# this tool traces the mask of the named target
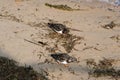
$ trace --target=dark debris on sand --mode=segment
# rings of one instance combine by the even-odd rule
[[[69,53],[74,49],[74,48],[76,44],[79,44],[82,39],[85,39],[82,37],[70,34],[62,34],[62,35],[54,33],[50,33],[46,35],[48,36],[46,37],[52,38],[50,39],[55,39],[57,44],[58,45],[62,45],[60,46],[64,47],[64,48],[68,54]]]
[[[102,27],[106,29],[113,29],[116,25],[112,20],[111,22],[103,26]]]
[[[49,6],[48,7],[57,9],[62,10],[71,11],[78,10],[80,9],[73,9],[67,5],[55,5],[47,3],[45,3],[45,6]]]
[[[114,68],[113,65],[113,63],[116,61],[113,59],[105,59],[107,58],[104,59],[100,61],[99,61],[98,65],[93,59],[87,60],[86,64],[87,62],[87,67],[88,65],[91,69],[89,72],[90,77],[91,76],[98,77],[103,77],[108,76],[113,78],[117,80],[120,79],[120,70]]]
[[[0,57],[0,80],[48,80],[44,75],[40,74],[33,70],[33,68],[29,66],[30,67],[28,67],[24,66],[26,67],[22,66],[18,66],[16,61],[8,59],[9,58],[4,57]]]

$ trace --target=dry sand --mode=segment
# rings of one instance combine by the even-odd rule
[[[48,72],[48,78],[51,80],[112,80],[112,78],[104,77],[97,78],[93,77],[89,77],[89,69],[86,64],[86,59],[93,59],[97,62],[103,59],[103,57],[109,59],[111,59],[120,60],[120,7],[114,6],[109,4],[96,1],[92,2],[86,2],[83,0],[79,1],[81,2],[76,2],[73,0],[25,0],[16,3],[14,0],[0,0],[0,56],[3,56],[8,57],[15,60],[21,64],[19,65],[30,65],[36,70],[40,73],[41,69],[42,69]],[[56,40],[50,38],[45,36],[47,34],[52,31],[47,27],[45,23],[50,22],[48,21],[58,22],[66,25],[67,27],[71,28],[70,33],[77,36],[83,37],[84,39],[80,41],[80,44],[76,44],[75,47],[69,54],[77,58],[79,62],[80,63],[73,63],[69,64],[69,68],[65,67],[62,65],[58,64],[48,55],[52,53],[49,53],[51,52],[45,49],[51,48],[55,48]],[[52,8],[50,8],[44,5],[45,3],[58,4],[66,4],[69,6],[73,8],[80,9],[79,11],[65,11]],[[102,27],[100,27],[106,24],[109,24],[112,20],[117,25],[112,29],[106,29]],[[29,42],[24,39],[26,39],[35,42],[40,41],[45,42],[49,45],[45,46],[37,45]],[[64,48],[63,47],[58,45],[59,50],[56,50],[56,52],[66,52]],[[118,68],[120,68],[120,63],[119,61],[114,65]],[[76,31],[72,29],[80,30],[82,31]]]

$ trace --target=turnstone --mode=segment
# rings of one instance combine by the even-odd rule
[[[58,23],[48,23],[48,27],[49,27],[54,31],[61,34],[67,34],[69,31],[66,27],[65,25]]]
[[[78,61],[77,60],[76,58],[68,55],[69,54],[63,53],[54,53],[56,54],[51,54],[52,59],[53,58],[59,63],[66,65],[69,63],[74,62]]]

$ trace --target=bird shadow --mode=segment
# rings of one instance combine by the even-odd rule
[[[89,70],[90,69],[86,66],[79,65],[78,63],[73,63],[69,64],[66,66],[62,64],[58,64],[56,61],[56,63],[52,62],[53,63],[46,63],[43,62],[39,63],[37,66],[36,64],[36,68],[39,72],[39,70],[44,70],[45,72],[52,73],[57,73],[55,72],[60,73],[64,73],[76,75],[79,75],[83,73],[88,74]],[[33,63],[32,65],[34,65]]]

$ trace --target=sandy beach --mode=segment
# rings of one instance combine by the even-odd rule
[[[8,1],[10,0],[1,0],[0,3],[0,56],[2,56],[7,57],[16,61],[21,65],[29,65],[33,67],[36,71],[41,72],[41,70],[43,70],[48,74],[44,74],[51,80],[113,80],[115,79],[110,77],[112,76],[108,76],[96,77],[90,76],[89,72],[92,70],[87,64],[87,61],[92,60],[98,65],[101,60],[108,59],[113,60],[112,67],[119,71],[120,67],[120,6],[117,6],[110,4],[93,0],[88,2],[84,0],[78,1],[79,2],[72,0],[22,0],[17,2],[14,0]],[[63,41],[56,37],[55,34],[47,25],[48,22],[59,23],[66,25],[70,30],[70,34],[76,38],[80,38],[74,45],[71,49],[62,45]],[[51,53],[66,53],[77,58],[78,62],[76,63],[72,63],[68,64],[69,66],[70,67],[66,67],[63,65],[59,64],[53,59],[50,56]],[[69,6],[73,9],[76,9],[74,10],[69,11],[65,10],[62,10],[51,7],[44,5],[47,3],[54,5],[65,5]],[[70,43],[66,44],[64,44],[69,46]]]

